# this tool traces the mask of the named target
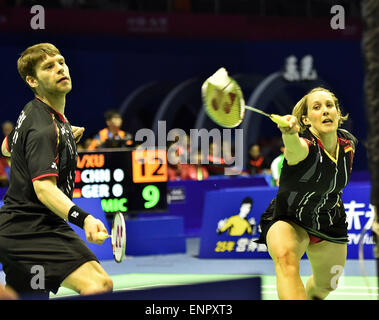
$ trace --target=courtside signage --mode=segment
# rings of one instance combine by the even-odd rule
[[[277,188],[265,187],[249,187],[245,188],[233,188],[207,192],[205,197],[199,254],[199,258],[270,258],[266,245],[254,242],[260,237],[259,223],[260,218],[272,199],[276,196]],[[345,188],[342,198],[345,207],[348,236],[348,244],[347,259],[358,259],[360,247],[365,259],[373,259],[374,242],[371,229],[374,218],[373,206],[369,204],[370,186],[367,182],[366,184],[350,184]],[[245,205],[246,199],[251,199],[252,204],[250,207]]]

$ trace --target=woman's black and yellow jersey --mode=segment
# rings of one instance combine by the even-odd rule
[[[266,231],[277,220],[291,220],[305,229],[311,234],[323,239],[338,243],[348,243],[346,215],[341,197],[342,193],[350,178],[354,155],[354,151],[358,141],[352,134],[343,129],[337,129],[337,136],[338,141],[335,159],[325,150],[320,140],[308,130],[302,135],[309,147],[309,154],[305,159],[296,165],[290,167],[284,159],[277,196],[271,203],[265,214],[262,215],[261,228],[266,225]],[[265,225],[264,220],[271,223]]]

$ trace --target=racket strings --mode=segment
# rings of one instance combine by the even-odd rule
[[[117,263],[121,263],[125,256],[126,242],[126,233],[125,218],[122,213],[119,212],[115,215],[112,228],[112,246],[114,258]]]
[[[244,117],[245,109],[247,109],[261,114],[270,118],[274,122],[283,127],[289,126],[288,120],[278,115],[272,114],[268,114],[256,108],[245,105],[241,88],[235,80],[229,77],[225,68],[220,68],[217,72],[206,80],[203,84],[201,90],[205,110],[208,116],[218,125],[227,128],[234,128],[241,124]]]
[[[230,81],[226,86],[221,89],[208,81],[205,82],[202,88],[202,92],[205,110],[208,115],[214,122],[223,127],[232,128],[236,127],[242,122],[244,113],[244,103],[241,90],[237,83],[231,78]]]

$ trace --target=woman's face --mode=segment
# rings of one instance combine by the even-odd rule
[[[323,135],[336,132],[337,128],[338,128],[341,115],[335,104],[332,96],[329,92],[323,91],[317,91],[310,94],[307,98],[307,116],[304,116],[303,123],[310,126],[318,135]]]

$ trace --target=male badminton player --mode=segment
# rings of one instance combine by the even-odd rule
[[[98,240],[97,232],[107,232],[103,223],[75,205],[72,201],[77,155],[75,137],[69,122],[65,116],[65,100],[72,87],[69,69],[62,54],[53,44],[41,43],[25,49],[18,60],[18,70],[22,78],[33,91],[35,98],[24,107],[11,134],[7,136],[2,145],[2,152],[11,156],[11,168],[9,188],[4,198],[4,204],[0,211],[0,258],[6,277],[6,283],[22,297],[37,293],[44,297],[48,297],[49,291],[56,293],[60,285],[69,288],[81,294],[91,294],[107,292],[113,289],[112,280],[101,266],[96,257],[66,222],[67,220],[85,229],[87,241],[100,244],[105,240]],[[44,281],[32,281],[35,274],[32,268],[37,265],[43,268]],[[78,141],[84,130],[80,128],[75,128],[75,134]]]
[[[294,108],[292,114],[284,117],[290,122],[290,127],[279,127],[285,147],[284,160],[277,196],[270,204],[261,218],[260,224],[262,232],[259,241],[267,244],[269,253],[275,265],[278,295],[280,299],[324,299],[336,286],[346,261],[348,236],[345,210],[341,198],[342,191],[349,181],[357,139],[349,131],[338,128],[348,116],[342,116],[338,101],[333,93],[323,88],[315,88],[302,98]],[[299,274],[299,262],[305,251],[312,266],[312,274],[304,287]]]

